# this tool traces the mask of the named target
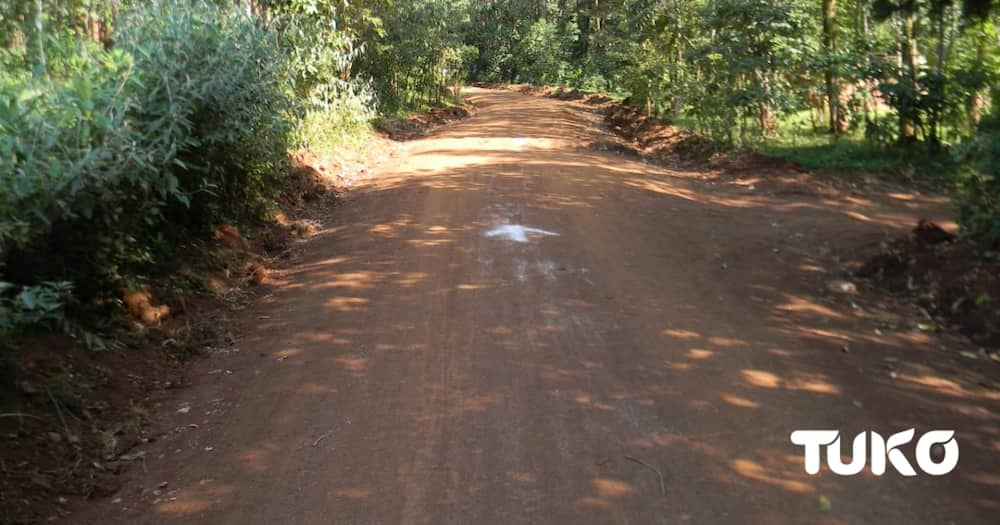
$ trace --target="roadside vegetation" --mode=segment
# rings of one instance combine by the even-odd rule
[[[363,149],[381,142],[370,135],[382,117],[401,117],[458,102],[453,92],[469,52],[452,20],[466,13],[446,1],[407,3],[358,3],[335,0],[0,0],[0,437],[4,468],[0,480],[0,523],[34,522],[57,494],[102,495],[115,491],[114,469],[103,466],[145,438],[143,404],[153,392],[175,387],[181,380],[173,361],[233,339],[219,322],[251,294],[247,288],[266,279],[266,262],[311,225],[291,217],[328,182],[314,167],[356,165]],[[414,134],[446,117],[405,127]]]
[[[441,20],[458,12],[447,2],[429,2],[420,9],[387,3],[374,7],[331,0],[252,2],[85,0],[0,1],[0,233],[0,342],[7,356],[21,334],[40,329],[66,332],[97,348],[108,345],[128,290],[142,289],[148,280],[170,271],[184,241],[206,237],[220,224],[252,227],[272,211],[293,151],[307,149],[322,155],[360,142],[379,114],[398,115],[449,102],[467,49]]]

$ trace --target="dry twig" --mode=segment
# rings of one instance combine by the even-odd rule
[[[631,456],[626,455],[624,459],[634,462],[651,470],[657,474],[659,483],[660,491],[662,495],[666,495],[664,476],[660,470],[646,463],[641,460]]]

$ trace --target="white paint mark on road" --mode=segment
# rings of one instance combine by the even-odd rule
[[[498,237],[503,239],[521,243],[529,242],[529,236],[558,236],[559,234],[542,229],[512,224],[507,224],[491,229],[484,234],[488,237]]]
[[[527,262],[522,259],[518,259],[516,262],[515,271],[515,277],[519,282],[524,283],[527,279],[527,271],[528,267]]]
[[[549,281],[554,281],[556,278],[556,273],[559,269],[559,267],[555,262],[548,260],[540,260],[535,263],[536,268],[542,277]]]

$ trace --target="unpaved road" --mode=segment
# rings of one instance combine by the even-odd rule
[[[479,115],[406,146],[405,154],[381,167],[369,184],[349,195],[325,230],[308,241],[269,286],[267,296],[242,314],[239,350],[197,362],[192,385],[159,409],[169,431],[143,449],[146,460],[132,467],[121,494],[80,510],[69,521],[94,523],[302,524],[725,523],[996,523],[1000,508],[1000,399],[991,384],[999,369],[992,363],[961,358],[956,349],[863,302],[820,292],[839,274],[836,251],[907,229],[919,213],[940,211],[940,202],[906,194],[829,197],[760,192],[576,146],[601,136],[597,118],[568,103],[496,91],[470,90]],[[792,429],[840,429],[849,440],[862,429],[888,434],[908,429],[956,429],[961,451],[958,469],[944,478],[858,475],[852,478],[804,474],[801,450],[788,441]]]

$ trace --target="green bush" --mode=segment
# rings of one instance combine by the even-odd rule
[[[236,9],[221,9],[209,3],[167,0],[147,4],[122,18],[116,46],[133,54],[140,86],[138,110],[134,112],[134,125],[144,140],[173,155],[159,162],[159,189],[181,195],[168,203],[167,217],[170,226],[199,230],[223,220],[246,217],[276,188],[276,177],[285,166],[290,135],[295,124],[294,101],[288,87],[288,56],[281,51],[278,33]]]
[[[121,291],[168,267],[183,244],[225,222],[250,224],[272,205],[291,150],[304,147],[327,152],[368,132],[376,107],[407,108],[444,100],[474,51],[451,26],[464,24],[464,8],[446,0],[382,6],[379,14],[349,2],[264,2],[265,13],[249,14],[241,3],[204,0],[152,0],[120,3],[114,18],[108,4],[74,6],[48,2],[23,6],[11,17],[0,16],[0,113],[0,338],[37,326],[69,328],[66,320],[97,312],[101,320],[120,306]],[[94,15],[114,30],[112,35],[93,33]]]
[[[570,54],[569,43],[559,32],[556,24],[545,19],[539,19],[529,26],[514,50],[514,55],[519,59],[518,70],[518,79],[523,82],[539,85],[546,85],[560,82],[566,79],[571,67],[569,62]]]
[[[6,279],[20,285],[31,285],[68,276],[82,284],[83,293],[91,292],[99,284],[115,277],[119,266],[143,257],[133,237],[135,226],[154,218],[147,206],[129,206],[154,172],[147,159],[152,155],[129,124],[127,114],[136,107],[126,92],[133,90],[132,61],[128,55],[119,51],[106,52],[85,48],[50,77],[37,78],[27,73],[7,75],[0,83],[0,251]]]
[[[376,116],[376,102],[374,92],[369,82],[343,79],[360,52],[346,34],[334,30],[318,18],[290,12],[278,20],[283,49],[289,56],[289,75],[299,114],[298,124],[294,137],[295,145],[323,153],[331,153],[338,147],[356,142],[370,130],[370,124]]]
[[[68,330],[63,310],[66,303],[71,300],[72,284],[67,282],[48,282],[35,286],[20,287],[15,294],[8,293],[15,289],[14,285],[0,280],[0,334],[9,335],[21,327],[28,326],[50,325],[52,329]]]
[[[956,202],[959,212],[959,224],[973,236],[994,244],[1000,244],[1000,115],[994,114],[981,123],[978,132],[973,139],[956,147],[956,154],[960,161],[967,162],[967,167],[960,181]]]
[[[0,281],[4,281],[2,324],[33,324],[31,315],[15,316],[12,312],[29,312],[13,299],[63,283],[72,288],[77,304],[115,306],[120,287],[174,254],[178,241],[207,232],[215,223],[251,219],[266,206],[275,191],[301,111],[296,104],[289,74],[291,56],[283,49],[279,32],[237,10],[197,1],[163,0],[144,4],[119,18],[114,49],[105,51],[68,33],[49,38],[50,57],[44,75],[23,56],[7,50],[0,63],[25,66],[6,68],[0,80]]]
[[[295,133],[295,143],[299,146],[321,153],[332,153],[339,147],[346,145],[356,145],[369,130],[371,121],[375,118],[374,99],[369,89],[345,82],[339,85],[334,85],[318,91],[309,99],[309,106],[303,114]]]

